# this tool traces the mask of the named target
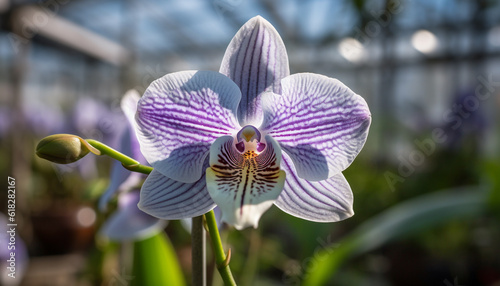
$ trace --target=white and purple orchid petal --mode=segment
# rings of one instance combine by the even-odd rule
[[[342,172],[330,178],[322,181],[315,182],[302,179],[298,176],[289,156],[285,153],[282,158],[281,167],[287,174],[287,178],[283,190],[274,204],[279,208],[289,214],[306,220],[318,222],[334,222],[346,219],[353,215],[353,195],[350,187]]]
[[[167,222],[149,215],[143,212],[136,206],[139,201],[139,192],[137,191],[127,193],[123,193],[119,196],[118,203],[118,211],[109,218],[104,224],[101,230],[101,234],[113,240],[119,241],[128,240],[142,240],[157,234],[163,230],[167,224]]]
[[[216,206],[212,199],[207,191],[205,175],[194,183],[183,183],[170,179],[154,169],[143,184],[141,191],[141,196],[139,204],[139,208],[150,215],[163,219],[172,220],[195,217],[204,214],[212,209]],[[204,164],[205,168],[209,165]]]
[[[259,219],[264,212],[269,209],[282,191],[285,179],[285,172],[279,169],[281,158],[281,152],[278,143],[269,136],[265,137],[267,148],[259,154],[248,152],[241,154],[235,147],[234,137],[224,136],[217,139],[212,146],[210,152],[210,168],[206,169],[208,191],[222,212],[222,220],[240,229],[250,226],[257,227]]]
[[[256,16],[248,21],[236,34],[228,46],[222,61],[220,72],[224,74],[234,81],[240,87],[242,94],[242,99],[239,105],[238,112],[238,117],[241,127],[248,124],[259,126],[262,119],[262,113],[259,96],[264,92],[270,92],[281,93],[280,80],[289,75],[288,56],[283,42],[277,31],[270,23],[260,16]]]
[[[148,88],[139,102],[136,116],[137,128],[137,133],[143,154],[150,164],[163,175],[180,182],[191,183],[198,181],[203,173],[202,167],[211,145],[218,137],[234,133],[239,127],[235,116],[240,96],[239,88],[227,77],[217,72],[203,71],[186,71],[169,74],[153,82]]]
[[[362,148],[366,140],[371,119],[371,115],[365,100],[360,96],[356,94],[338,80],[321,75],[304,73],[292,75],[282,80],[282,95],[269,93],[263,96],[264,120],[261,131],[270,135],[279,142],[281,147],[291,158],[295,166],[298,176],[306,180],[317,181],[329,178],[341,172],[350,165]]]

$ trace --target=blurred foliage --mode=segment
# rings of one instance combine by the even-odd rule
[[[133,268],[131,280],[131,285],[145,286],[166,285],[186,285],[175,251],[167,237],[162,232],[152,237],[142,240],[134,242]]]
[[[312,258],[316,262],[309,270],[305,278],[304,285],[325,285],[329,277],[333,276],[347,259],[355,255],[359,255],[373,250],[394,239],[413,234],[448,221],[479,216],[484,210],[487,192],[476,187],[461,189],[454,189],[443,192],[434,193],[416,198],[399,204],[368,220],[339,242],[339,246],[326,248]],[[430,244],[440,248],[445,249],[453,246],[455,239],[440,245]],[[447,233],[452,237],[460,240],[460,236],[455,236],[458,229],[449,227]]]
[[[487,183],[490,184],[493,190],[489,198],[489,205],[490,209],[496,216],[496,217],[500,219],[500,178],[499,174],[500,166],[500,159],[496,160],[488,160],[483,163],[481,170],[485,175]]]

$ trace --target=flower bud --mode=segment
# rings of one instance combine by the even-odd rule
[[[39,142],[36,148],[36,152],[37,156],[55,163],[66,164],[75,162],[87,155],[93,148],[83,139],[75,135],[67,134],[54,134],[46,137]]]

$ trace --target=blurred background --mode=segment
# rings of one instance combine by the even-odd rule
[[[110,159],[90,156],[70,165],[56,165],[35,157],[34,148],[40,139],[53,133],[69,133],[98,140],[115,147],[126,122],[119,106],[122,95],[131,88],[143,93],[149,83],[167,73],[189,69],[217,71],[226,47],[234,34],[251,17],[261,15],[273,24],[281,35],[288,51],[291,73],[314,72],[337,78],[366,99],[371,109],[373,121],[366,146],[354,162],[344,173],[353,190],[355,216],[345,221],[327,224],[308,222],[289,216],[274,207],[263,216],[259,229],[238,231],[227,227],[221,235],[233,253],[231,264],[236,280],[244,285],[342,285],[500,285],[500,131],[498,110],[500,106],[500,1],[486,0],[344,0],[334,1],[209,0],[168,1],[68,0],[33,1],[0,0],[0,155],[2,227],[6,227],[8,176],[15,178],[17,237],[18,254],[17,279],[9,279],[3,271],[0,281],[6,285],[127,285],[132,279],[123,268],[123,243],[112,242],[96,234],[113,211],[98,212],[97,199],[109,185]],[[165,230],[174,248],[185,277],[190,282],[190,235],[179,222],[170,222]],[[1,254],[5,255],[8,238],[2,228]],[[213,286],[222,283],[215,272]]]

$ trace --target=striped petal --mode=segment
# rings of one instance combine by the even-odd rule
[[[317,181],[329,178],[341,172],[349,166],[362,148],[366,140],[371,119],[371,115],[365,100],[339,81],[322,75],[304,73],[292,75],[282,80],[282,95],[268,93],[263,97],[264,119],[263,125],[259,128],[262,132],[270,135],[279,142],[281,147],[291,158],[295,166],[298,176],[307,180]]]
[[[281,158],[281,152],[278,144],[269,136],[265,137],[267,147],[262,153],[258,154],[248,152],[244,154],[239,153],[234,146],[235,140],[230,136],[224,136],[217,139],[212,146],[210,152],[210,168],[206,169],[208,191],[221,210],[222,214],[222,220],[240,229],[250,226],[257,227],[259,219],[264,212],[269,209],[282,191],[285,179],[285,172],[279,169]]]
[[[101,230],[101,234],[113,240],[119,241],[128,240],[141,240],[152,236],[163,230],[167,223],[167,222],[151,216],[138,209],[137,204],[139,201],[139,191],[134,191],[129,193],[124,193],[120,195],[118,200],[119,204],[119,208],[117,212],[112,215],[104,224]]]
[[[259,96],[261,93],[271,91],[279,94],[281,91],[280,84],[280,80],[289,75],[288,56],[283,42],[277,31],[270,23],[260,16],[256,16],[248,21],[236,34],[228,46],[221,64],[220,72],[224,74],[234,81],[240,87],[242,94],[242,99],[239,105],[238,112],[238,118],[241,126],[248,125],[252,125],[259,126],[262,119],[262,113]]]
[[[148,177],[142,187],[140,197],[139,208],[143,211],[155,217],[168,220],[172,220],[195,217],[204,214],[214,208],[215,204],[206,189],[206,180],[204,175],[196,183],[184,183],[176,181],[164,176],[155,169]],[[204,164],[205,168],[209,165]]]
[[[215,139],[221,136],[234,133],[238,125],[234,115],[240,98],[240,90],[230,79],[219,73],[207,71],[184,71],[165,75],[151,84],[139,102],[136,117],[138,138],[141,146],[141,151],[151,165],[162,174],[177,181],[191,183],[198,181],[202,175],[202,167],[211,145]]]
[[[315,182],[309,181],[302,179],[298,176],[290,158],[285,152],[282,156],[281,168],[287,173],[287,178],[282,192],[274,204],[285,212],[296,217],[311,221],[320,222],[334,222],[346,219],[353,215],[353,195],[350,187],[344,176],[340,173],[326,180]]]

